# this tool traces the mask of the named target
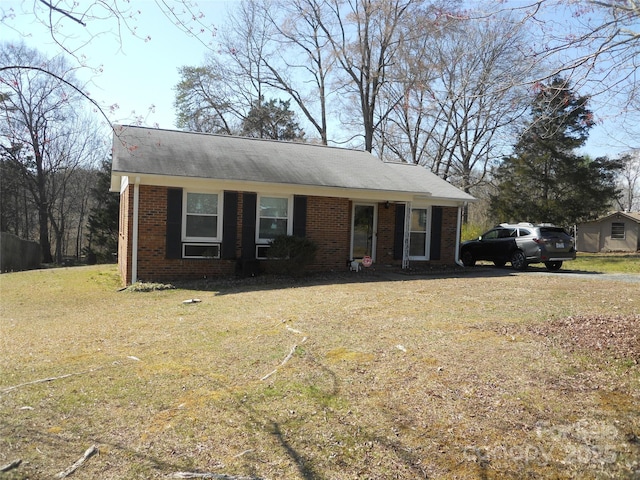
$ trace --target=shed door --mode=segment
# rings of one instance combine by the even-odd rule
[[[377,206],[374,204],[355,204],[353,211],[351,260],[361,259],[366,256],[370,256],[375,262],[376,237],[376,220]]]

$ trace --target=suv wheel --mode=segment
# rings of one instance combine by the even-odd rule
[[[553,261],[551,262],[545,262],[545,264],[546,268],[550,271],[556,271],[560,269],[563,263],[562,261]]]
[[[462,259],[461,257],[462,262],[465,267],[470,267],[475,265],[476,261],[472,253],[468,250],[466,250],[462,252]]]
[[[517,250],[512,253],[511,259],[511,263],[513,268],[517,270],[525,270],[527,266],[526,257],[522,251]]]

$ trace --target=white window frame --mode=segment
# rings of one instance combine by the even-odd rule
[[[409,260],[418,261],[428,261],[430,258],[430,244],[432,220],[432,206],[413,206],[409,211],[409,218],[407,223],[408,227],[409,244],[408,247]],[[410,255],[411,249],[411,235],[414,231],[411,230],[411,218],[415,210],[424,210],[426,211],[425,240],[424,248],[425,252],[425,256],[414,256]]]
[[[293,195],[288,195],[259,194],[257,197],[256,214],[256,226],[255,241],[256,245],[267,245],[271,243],[272,239],[260,238],[260,222],[261,218],[260,213],[261,198],[274,198],[287,199],[287,235],[292,235],[293,231]]]
[[[222,238],[223,210],[223,195],[221,191],[193,190],[184,189],[183,194],[182,219],[182,242],[199,243],[220,243]],[[198,194],[217,195],[218,199],[217,210],[216,214],[210,214],[210,216],[217,216],[217,231],[215,237],[209,237],[187,236],[187,219],[188,215],[187,208],[187,202],[188,194]]]
[[[221,243],[182,243],[182,258],[189,259],[219,259],[220,257]],[[192,246],[195,247],[203,248],[208,250],[212,250],[214,253],[210,255],[187,255],[187,249]]]

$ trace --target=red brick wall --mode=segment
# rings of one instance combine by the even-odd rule
[[[309,270],[320,271],[346,271],[350,253],[351,203],[348,199],[342,198],[316,197],[308,197],[307,202],[306,237],[317,243],[319,247],[314,264],[309,266]]]
[[[393,255],[394,247],[395,225],[396,205],[392,204],[386,205],[386,203],[379,203],[378,208],[377,238],[376,253],[376,264],[383,266],[401,266],[403,259],[394,260]]]
[[[442,232],[440,261],[438,263],[442,264],[453,265],[455,262],[455,258],[457,239],[457,223],[458,211],[457,207],[443,207],[442,218]]]
[[[236,269],[236,261],[219,259],[166,259],[166,227],[167,187],[140,185],[139,190],[138,254],[137,279],[141,281],[167,281],[233,275]],[[349,199],[309,196],[307,202],[306,236],[319,245],[315,263],[308,268],[313,271],[346,271],[350,252],[352,203]],[[129,185],[121,197],[120,213],[121,217],[118,253],[120,273],[125,283],[131,283],[132,267],[132,253],[133,185]],[[379,203],[378,216],[376,266],[401,266],[401,259],[393,260],[395,221],[395,204],[390,204],[387,209],[385,203]],[[455,256],[457,213],[456,207],[444,207],[442,221],[442,250],[438,264],[453,264]],[[238,199],[236,257],[241,258],[243,196],[240,192]]]
[[[234,273],[236,265],[235,261],[215,259],[166,259],[167,187],[141,185],[139,197],[138,250],[138,261],[137,276],[139,281],[166,281],[186,279],[198,279],[223,275],[229,275]]]

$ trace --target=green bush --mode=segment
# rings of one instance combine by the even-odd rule
[[[469,240],[476,239],[485,232],[488,228],[482,225],[474,224],[463,224],[461,231],[461,241],[465,241]]]
[[[272,270],[276,273],[282,273],[295,276],[300,275],[304,272],[306,266],[310,264],[314,261],[318,247],[316,243],[309,239],[296,236],[280,235],[273,239],[268,250],[267,257],[272,261],[270,265]]]

